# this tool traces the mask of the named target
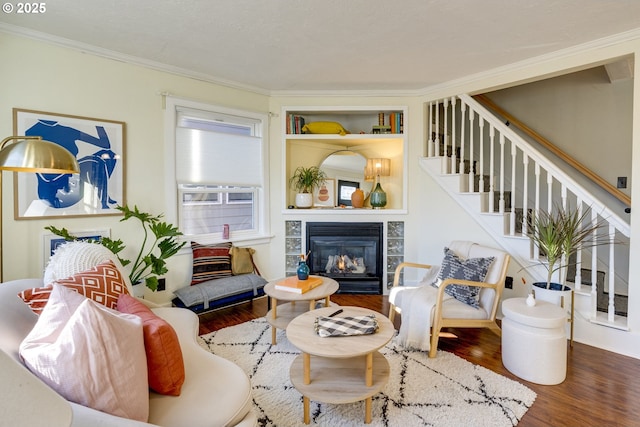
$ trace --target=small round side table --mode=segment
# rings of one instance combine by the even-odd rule
[[[271,307],[266,316],[267,321],[272,327],[272,344],[276,345],[276,329],[286,329],[290,321],[301,314],[314,309],[317,300],[324,300],[324,306],[327,307],[331,306],[330,296],[339,290],[339,283],[328,277],[321,276],[323,280],[323,284],[303,294],[299,294],[275,289],[275,284],[284,279],[280,279],[267,283],[264,287],[264,292],[271,298]],[[290,301],[285,304],[278,305],[278,301]]]
[[[558,306],[544,301],[536,300],[536,306],[528,306],[523,298],[512,298],[503,301],[502,306],[503,317],[502,324],[502,362],[507,369],[518,377],[537,384],[552,385],[558,384],[564,381],[566,377],[567,359],[567,339],[565,329],[567,318],[565,310]]]

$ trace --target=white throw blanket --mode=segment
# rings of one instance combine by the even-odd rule
[[[396,341],[397,344],[403,347],[416,349],[426,351],[430,350],[430,334],[432,315],[433,310],[437,300],[438,288],[430,285],[437,280],[440,267],[434,265],[420,282],[421,286],[413,288],[404,289],[400,306],[402,319],[401,326]],[[453,241],[448,247],[460,256],[467,258],[470,250],[474,243],[465,241]],[[444,294],[443,301],[453,298],[448,294]]]
[[[402,299],[404,303],[401,309],[402,320],[396,343],[403,347],[416,349],[426,351],[430,350],[430,333],[432,313],[437,300],[438,288],[434,287],[429,284],[411,289],[404,290],[405,294]],[[444,294],[444,300],[451,298],[448,294]]]

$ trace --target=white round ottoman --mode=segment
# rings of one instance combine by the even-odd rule
[[[543,301],[537,300],[535,306],[531,307],[525,304],[525,298],[511,298],[503,301],[502,306],[503,317],[502,324],[502,357],[503,365],[512,373],[523,379],[537,384],[552,385],[562,383],[566,377],[567,355],[567,340],[565,330],[567,319],[566,311],[559,306]]]

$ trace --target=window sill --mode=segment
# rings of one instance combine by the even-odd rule
[[[203,238],[183,238],[187,243],[194,241],[204,245],[211,244],[215,244],[227,242],[231,242],[237,246],[247,246],[268,244],[274,236],[272,235],[262,235],[240,236],[234,237],[232,233],[229,239],[223,240],[218,238],[201,236]],[[191,251],[189,244],[188,244],[180,251],[187,249]]]

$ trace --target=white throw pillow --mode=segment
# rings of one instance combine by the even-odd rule
[[[113,261],[116,267],[121,273],[130,295],[134,295],[133,287],[127,272],[115,254],[101,244],[82,241],[72,241],[64,244],[57,248],[55,252],[51,257],[45,269],[43,279],[44,284],[48,285],[56,281],[68,278],[78,273],[86,271],[109,260]]]
[[[67,400],[117,416],[147,422],[149,413],[149,397],[146,358],[143,337],[142,320],[137,316],[119,313],[103,306],[63,286],[54,285],[48,302],[33,329],[20,345],[20,354],[25,364],[33,373]]]

